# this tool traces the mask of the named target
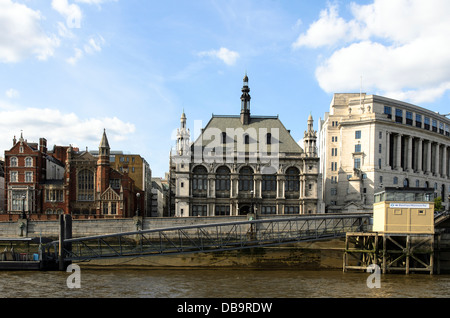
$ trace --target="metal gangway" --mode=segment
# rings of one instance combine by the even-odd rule
[[[346,215],[319,215],[250,220],[244,221],[195,225],[145,230],[87,237],[67,239],[60,244],[60,240],[49,243],[45,246],[47,256],[57,261],[62,252],[64,261],[87,261],[95,259],[133,257],[141,256],[164,255],[205,252],[213,252],[280,245],[308,241],[331,239],[345,236],[346,232],[356,232],[368,230],[372,214],[348,214]]]

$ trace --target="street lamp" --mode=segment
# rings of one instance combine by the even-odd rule
[[[140,197],[140,193],[136,193],[137,201],[137,202],[136,216],[139,216],[139,204],[140,206],[139,202],[140,203],[139,199]]]
[[[26,219],[27,217],[25,213],[25,203],[26,195],[22,195],[22,219]]]

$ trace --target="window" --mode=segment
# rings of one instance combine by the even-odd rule
[[[444,125],[441,121],[439,124],[439,132],[440,134],[444,134]]]
[[[26,159],[25,157],[25,167],[32,167],[33,165],[33,159],[31,157],[27,157]]]
[[[239,177],[239,191],[252,191],[253,189],[253,170],[249,167],[244,167],[240,170]]]
[[[25,182],[33,182],[33,172],[26,171],[25,174]]]
[[[413,121],[413,116],[412,112],[406,111],[406,124],[408,125],[412,125]]]
[[[338,137],[336,136],[332,136],[332,142],[337,142],[338,141]]]
[[[117,214],[117,206],[116,202],[112,202],[110,203],[111,205],[111,209],[110,213],[111,212],[110,214],[114,215]]]
[[[18,165],[18,161],[17,157],[11,157],[10,162],[10,166],[13,167],[17,167]]]
[[[276,206],[262,206],[261,209],[261,214],[276,214]]]
[[[420,114],[416,114],[416,127],[421,128],[422,126],[422,116]]]
[[[216,205],[215,208],[215,215],[218,216],[225,216],[230,215],[230,206],[228,205]]]
[[[382,167],[382,160],[380,157],[378,160],[378,168],[381,169]]]
[[[433,132],[437,132],[437,121],[436,119],[432,119],[432,130]]]
[[[385,106],[384,107],[384,114],[388,115],[387,116],[387,118],[391,119],[392,117],[392,112],[391,107]]]
[[[222,143],[225,144],[227,143],[227,137],[226,132],[222,132]]]
[[[337,150],[339,149],[335,148],[330,149],[332,150],[332,154],[330,155],[334,156],[337,156]]]
[[[420,181],[418,180],[415,181],[415,186],[418,187],[420,187]]]
[[[284,213],[287,214],[299,214],[299,206],[292,206],[286,205],[284,208]]]
[[[45,194],[46,192],[46,197],[45,197],[47,202],[63,202],[64,200],[63,194],[64,194],[63,190],[53,189],[46,189]]]
[[[184,182],[181,182],[180,185],[182,189],[184,186]]]
[[[298,169],[294,167],[290,167],[286,172],[286,186],[285,191],[288,192],[298,192],[299,190],[299,174],[300,174]]]
[[[354,169],[360,169],[361,167],[361,159],[359,158],[355,158],[354,161]]]
[[[430,130],[430,118],[426,117],[424,119],[424,129],[429,130]]]
[[[382,144],[379,144],[378,151],[381,155],[382,152]]]
[[[277,189],[277,179],[276,175],[272,175],[264,174],[262,176],[262,191],[276,191]]]
[[[88,170],[84,169],[86,170],[81,170],[78,174],[78,179],[77,177],[78,185],[78,200],[81,201],[94,201],[94,174],[92,171]]]
[[[336,196],[337,194],[337,189],[335,188],[331,188],[331,194],[332,196]]]
[[[404,122],[403,121],[403,110],[399,109],[396,109],[395,116],[395,122],[400,123]]]
[[[379,134],[379,139],[382,139],[383,135],[382,131],[380,131]]]
[[[206,196],[207,184],[208,180],[207,179],[207,171],[205,167],[203,166],[198,166],[193,169],[192,185],[193,195],[196,196]]]
[[[355,147],[355,153],[360,153],[361,151],[361,144],[356,144]]]
[[[192,208],[192,216],[207,216],[207,205],[193,205]]]
[[[17,190],[12,192],[11,208],[12,211],[19,211],[26,210],[27,208],[26,191],[17,191]]]
[[[249,136],[250,135],[246,134],[244,136],[244,142],[245,144],[249,144]]]
[[[106,203],[103,203],[103,214],[108,214],[108,203],[104,202]]]
[[[120,184],[121,186],[120,179],[110,179],[110,186],[114,189],[120,189]]]
[[[18,172],[16,171],[11,171],[10,174],[10,182],[18,182]]]
[[[396,184],[394,185],[398,184],[398,177],[394,177],[393,180],[393,184]]]
[[[361,139],[361,131],[355,131],[355,139]]]
[[[337,162],[331,162],[331,171],[337,171]]]
[[[445,134],[446,136],[450,136],[450,130],[449,125],[446,124],[445,127]]]
[[[271,133],[267,133],[266,138],[266,142],[267,144],[271,144],[272,138],[272,137]]]
[[[227,166],[222,166],[217,169],[216,176],[216,196],[220,196],[218,192],[226,192],[230,191],[230,170]]]

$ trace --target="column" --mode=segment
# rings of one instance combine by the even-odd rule
[[[427,143],[427,155],[426,170],[425,170],[427,174],[431,174],[431,141],[428,140]]]
[[[436,143],[435,150],[435,171],[434,171],[436,176],[439,176],[440,174],[440,148],[440,144],[438,143]]]
[[[401,134],[397,134],[396,139],[396,158],[395,169],[398,170],[402,170],[401,163],[401,153],[402,149],[401,142],[402,136]]]
[[[422,152],[423,151],[422,149],[423,139],[419,137],[418,142],[417,160],[417,171],[418,173],[422,173],[422,163],[423,159]]]
[[[386,156],[385,165],[388,170],[392,169],[391,168],[390,163],[390,137],[391,133],[390,132],[386,132]]]
[[[412,144],[413,138],[412,136],[408,136],[407,151],[407,162],[406,169],[408,172],[412,172]]]
[[[443,146],[442,163],[442,177],[445,178],[447,177],[447,146],[445,145]]]

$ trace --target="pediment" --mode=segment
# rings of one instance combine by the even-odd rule
[[[119,201],[120,199],[120,195],[114,190],[110,187],[108,187],[103,193],[101,196],[101,200],[104,201]]]
[[[93,161],[97,161],[97,158],[92,155],[92,154],[88,152],[84,152],[78,156],[77,159],[80,160]]]

